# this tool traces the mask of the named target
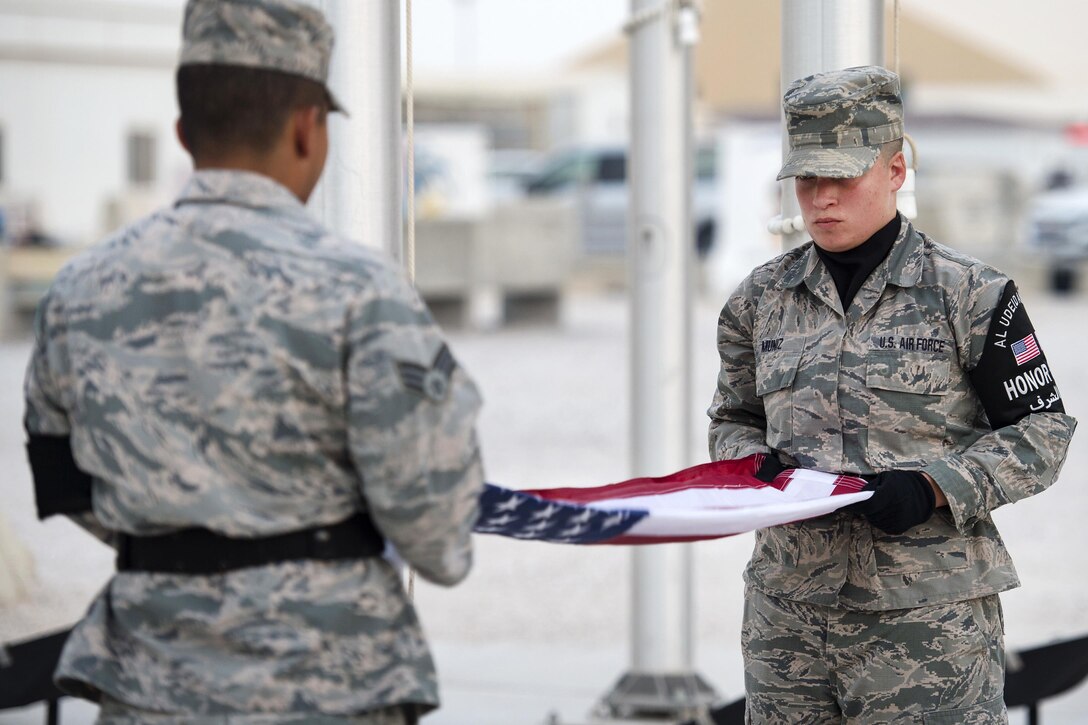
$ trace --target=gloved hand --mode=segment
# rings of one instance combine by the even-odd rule
[[[862,490],[875,492],[868,500],[850,505],[847,510],[863,515],[874,526],[889,534],[898,535],[928,520],[935,510],[936,495],[929,481],[922,473],[916,471],[894,470],[863,477],[870,481]]]
[[[778,474],[793,467],[783,465],[780,461],[776,453],[771,453],[765,454],[763,462],[755,474],[756,478],[763,482],[768,483],[772,482]]]

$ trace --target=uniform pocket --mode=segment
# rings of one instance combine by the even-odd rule
[[[795,353],[775,355],[770,361],[762,360],[758,366],[756,382],[756,393],[761,397],[792,386],[795,379],[800,360],[800,350]]]
[[[949,374],[950,363],[948,358],[936,358],[921,354],[912,354],[894,350],[870,351],[866,359],[866,384],[869,388],[884,391],[902,392],[914,395],[945,395],[949,392],[950,378]]]
[[[991,700],[968,707],[923,714],[923,722],[928,725],[1004,725],[1008,722],[1006,709],[1003,698],[1000,696]]]
[[[866,359],[865,381],[869,399],[867,461],[876,470],[895,468],[918,468],[943,456],[948,414],[946,399],[951,387],[949,359],[895,350],[877,350],[869,353]]]
[[[967,568],[972,562],[965,541],[942,511],[937,511],[928,521],[909,530],[906,534],[898,535],[886,534],[874,528],[872,532],[873,553],[877,574],[881,576],[912,574],[940,571],[953,571]]]
[[[757,354],[756,377],[756,392],[763,402],[766,419],[766,438],[768,445],[776,449],[789,449],[793,437],[792,416],[792,393],[804,345],[804,338],[786,339],[782,348],[771,353]]]

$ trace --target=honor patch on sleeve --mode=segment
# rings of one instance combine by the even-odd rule
[[[1031,413],[1052,412],[1064,412],[1062,401],[1048,364],[1014,283],[1010,280],[1006,285],[991,322],[982,355],[977,365],[970,373],[972,383],[981,400],[992,428],[996,429],[1014,424]]]

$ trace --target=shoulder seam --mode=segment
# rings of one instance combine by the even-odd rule
[[[966,270],[978,268],[999,274],[1003,274],[998,269],[982,261],[963,253],[957,251],[945,245],[936,242],[927,236],[923,235],[923,243],[926,248],[948,261],[961,266]]]

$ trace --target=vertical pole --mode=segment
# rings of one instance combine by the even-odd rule
[[[400,0],[325,0],[326,14],[337,35],[330,70],[330,87],[351,115],[330,114],[330,152],[316,206],[328,226],[341,235],[385,251],[400,264],[403,257],[401,94]]]
[[[678,42],[672,12],[634,27],[631,37],[630,68],[631,97],[630,204],[628,253],[631,296],[631,446],[633,475],[657,476],[685,467],[690,436],[687,423],[689,274],[690,228],[688,201],[690,194],[690,104],[685,77],[687,49]],[[632,667],[637,672],[680,672],[691,666],[691,627],[684,596],[690,587],[685,560],[690,557],[690,546],[659,546],[634,548],[634,592]],[[660,4],[660,0],[632,0],[633,17]]]
[[[690,206],[692,177],[690,50],[697,34],[697,15],[690,3],[658,0],[632,0],[630,31],[631,134],[629,185],[628,251],[631,325],[630,342],[632,415],[630,432],[633,474],[640,476],[657,476],[686,467],[691,434],[688,412],[690,397],[690,287],[693,241]],[[632,550],[632,628],[631,671],[625,674],[602,703],[611,715],[674,715],[713,701],[714,691],[692,672],[691,545],[638,546]]]
[[[855,66],[884,64],[884,0],[781,0],[781,53],[781,93],[795,80],[816,73]],[[782,182],[782,219],[789,219],[801,214],[794,192],[793,178]],[[795,247],[809,238],[803,230],[784,235],[783,248]],[[789,151],[783,115],[783,156]]]

